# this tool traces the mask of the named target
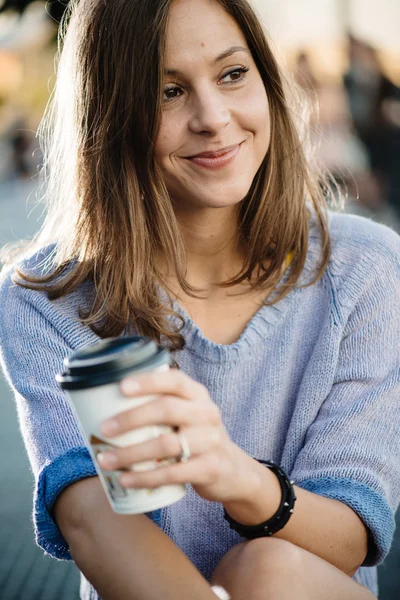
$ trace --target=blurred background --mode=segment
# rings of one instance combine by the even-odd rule
[[[400,231],[400,2],[395,0],[253,0],[281,60],[318,109],[319,115],[313,122],[313,136],[319,147],[318,158],[347,189],[348,197],[345,210],[366,216]],[[37,199],[37,175],[42,161],[36,131],[54,83],[54,62],[58,24],[68,0],[58,1],[0,0],[0,245],[32,236],[42,223],[45,211]],[[31,514],[33,480],[20,436],[11,392],[0,374],[0,471],[2,483],[0,490],[0,600],[76,600],[79,596],[79,576],[73,564],[50,559],[34,544]],[[398,600],[400,596],[400,534],[397,535],[389,556],[379,568],[380,600]]]

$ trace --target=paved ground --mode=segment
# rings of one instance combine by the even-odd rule
[[[64,561],[57,561],[45,555],[34,543],[31,515],[33,479],[19,432],[16,412],[12,395],[0,373],[0,463],[0,476],[2,484],[0,488],[0,600],[79,600],[79,574],[74,564]],[[0,184],[0,245],[32,235],[39,227],[41,220],[41,209],[34,207],[31,184]],[[30,202],[25,202],[30,195]]]
[[[32,477],[18,429],[17,418],[11,393],[0,374],[0,468],[1,485],[0,490],[0,600],[78,600],[79,578],[77,568],[71,563],[56,561],[48,557],[34,544],[31,519]],[[29,235],[37,228],[40,211],[33,211],[28,221],[25,216],[31,212],[32,205],[27,207],[25,200],[30,190],[29,186],[0,185],[0,244]],[[400,519],[399,517],[399,530],[388,558],[379,570],[380,590],[380,600],[400,600]],[[390,223],[390,217],[385,220]]]
[[[32,485],[33,480],[18,429],[17,418],[11,393],[2,378],[0,382],[1,419],[0,424],[0,456],[4,457],[1,462],[0,471],[2,484],[0,490],[0,600],[77,600],[79,596],[79,574],[73,563],[57,561],[46,556],[34,543],[31,519]]]

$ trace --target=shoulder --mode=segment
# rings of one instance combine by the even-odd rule
[[[400,236],[393,230],[386,226],[360,216],[328,211],[328,226],[331,251],[324,278],[335,282],[335,287],[346,287],[350,286],[363,287],[371,280],[387,276],[395,280],[398,275],[400,264]],[[314,217],[310,219],[310,239],[309,254],[314,262],[309,263],[314,267],[320,262],[322,235]]]
[[[8,330],[10,334],[17,331],[22,333],[28,330],[53,328],[61,332],[68,339],[72,334],[79,339],[85,329],[80,320],[79,313],[82,308],[86,308],[85,303],[89,288],[84,284],[77,290],[68,295],[55,300],[50,300],[45,284],[39,291],[26,286],[26,282],[21,278],[20,273],[32,277],[40,277],[51,273],[54,268],[53,258],[55,245],[51,245],[35,251],[29,255],[25,256],[12,265],[3,268],[0,274],[0,304],[3,308],[0,312],[0,333],[3,338]]]
[[[400,255],[400,236],[390,228],[363,217],[337,213],[330,213],[329,217],[331,245],[331,256],[328,270],[337,279],[363,287],[369,282],[377,279],[381,281],[387,277],[394,279],[400,265],[399,259]]]
[[[19,275],[20,272],[33,277],[39,277],[44,275],[49,272],[50,267],[55,245],[51,245],[40,249],[22,256],[18,261],[3,267],[0,273],[0,300],[2,307],[8,298],[12,297],[16,302],[24,298],[33,297],[38,301],[45,299],[45,292],[35,292],[34,296],[30,293],[34,290],[28,290],[17,283],[22,280]]]
[[[39,276],[44,275],[49,272],[53,267],[53,260],[57,248],[55,243],[41,247],[28,247],[28,249],[19,253],[18,258],[9,264],[4,266],[0,273],[0,281],[7,277],[7,274],[14,274],[19,270],[31,276]]]
[[[338,259],[346,259],[373,255],[375,259],[381,258],[391,260],[398,263],[400,252],[400,236],[394,231],[388,227],[361,216],[339,213],[329,212],[329,230],[331,239],[332,255],[333,260]]]
[[[335,304],[340,312],[345,315],[357,305],[362,304],[366,311],[369,306],[370,311],[385,310],[389,315],[400,300],[400,279],[399,275],[400,267],[400,236],[390,228],[359,216],[336,213],[329,213],[329,228],[331,243],[331,254],[325,276],[332,288]]]

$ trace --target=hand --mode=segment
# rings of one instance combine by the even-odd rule
[[[149,471],[122,473],[119,480],[122,486],[129,488],[156,488],[166,484],[179,484],[190,483],[199,495],[208,500],[223,502],[233,502],[240,501],[246,489],[246,497],[249,493],[249,486],[257,477],[252,468],[253,460],[231,441],[222,423],[219,409],[212,401],[206,387],[193,380],[182,372],[174,369],[167,372],[145,373],[133,378],[127,378],[120,383],[121,392],[128,397],[155,395],[160,397],[145,404],[123,412],[102,424],[101,430],[104,435],[110,438],[141,427],[162,424],[168,425],[179,430],[186,438],[192,457],[185,463],[179,462],[163,466]],[[103,469],[119,470],[147,460],[179,457],[181,453],[181,446],[176,433],[172,432],[152,440],[107,452],[98,458]]]

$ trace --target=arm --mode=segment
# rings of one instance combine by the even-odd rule
[[[294,513],[288,524],[273,537],[284,539],[324,559],[351,576],[355,573],[366,557],[367,551],[367,529],[356,513],[350,508],[340,501],[323,497],[294,485],[297,499]],[[281,490],[276,476],[268,469],[253,460],[249,467],[255,472],[254,489],[247,489],[248,497],[239,503],[226,503],[225,507],[228,513],[237,521],[246,525],[256,525],[270,519],[278,508],[280,502]]]
[[[70,485],[58,498],[54,507],[54,517],[63,535],[68,542],[71,554],[78,567],[93,585],[103,600],[172,600],[182,599],[199,600],[215,600],[215,596],[207,582],[189,560],[167,536],[146,515],[119,515],[112,510],[97,476]]]
[[[115,416],[112,420],[117,424],[118,430],[115,434],[162,420],[162,422],[177,426],[179,419],[187,442],[194,455],[187,463],[177,463],[151,471],[123,473],[120,477],[121,484],[127,487],[144,487],[154,488],[167,483],[190,482],[197,493],[209,500],[223,503],[228,513],[240,523],[251,525],[258,524],[272,517],[280,504],[281,490],[276,476],[233,443],[222,426],[219,411],[209,400],[207,390],[180,371],[172,370],[166,373],[146,374],[126,379],[120,387],[128,395],[169,394],[165,400],[162,396],[151,402]],[[324,497],[295,486],[298,497],[293,518],[277,535],[319,556],[348,574],[353,574],[365,559],[367,552],[367,531],[362,521],[351,508],[339,500]],[[111,467],[109,452],[99,458],[104,468],[122,468],[153,456],[159,457],[179,455],[179,447],[175,433],[130,447],[114,449],[113,453],[117,462]],[[173,398],[171,394],[180,394],[181,399]]]
[[[174,598],[216,599],[209,585],[191,563],[148,517],[141,515],[136,516],[118,515],[110,508],[79,428],[65,395],[57,386],[54,375],[62,370],[64,357],[79,346],[97,341],[97,337],[74,317],[73,305],[66,302],[61,311],[58,304],[49,302],[44,294],[23,289],[13,284],[7,274],[0,282],[0,302],[4,310],[0,313],[0,361],[8,380],[14,389],[22,432],[35,478],[34,521],[37,543],[49,554],[59,559],[75,559],[78,566],[101,593],[104,600],[146,600]]]
[[[379,241],[379,245],[365,246],[358,262],[345,270],[339,265],[333,265],[340,281],[333,279],[338,321],[342,329],[332,386],[305,438],[303,447],[290,472],[290,478],[295,480],[297,500],[291,521],[277,535],[320,556],[351,575],[361,566],[371,566],[381,562],[389,550],[394,530],[394,515],[400,499],[400,439],[398,433],[400,425],[399,399],[400,389],[399,373],[400,305],[399,262],[399,237],[387,230],[388,244]],[[248,465],[258,473],[253,493],[239,503],[225,505],[232,518],[245,524],[258,524],[271,517],[279,505],[280,491],[273,473],[263,467]],[[342,290],[350,290],[344,295]]]

